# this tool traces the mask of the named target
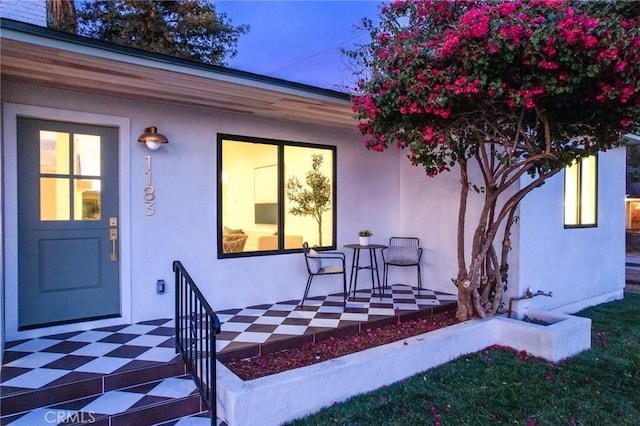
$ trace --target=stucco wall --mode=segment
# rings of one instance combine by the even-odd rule
[[[531,300],[537,310],[559,308],[564,311],[576,311],[583,307],[604,301],[602,297],[614,298],[621,297],[625,282],[624,270],[625,254],[624,237],[625,149],[614,149],[598,155],[598,194],[597,227],[565,229],[563,223],[563,210],[564,176],[562,172],[548,180],[546,184],[530,193],[523,201],[520,208],[520,274],[519,295],[523,294],[529,285],[534,293],[539,290],[553,292],[553,298],[539,297]]]
[[[130,119],[130,133],[126,149],[130,154],[130,162],[120,166],[130,168],[131,182],[121,182],[123,198],[131,197],[131,239],[120,241],[121,246],[130,248],[130,271],[125,271],[122,279],[131,281],[132,322],[173,316],[173,290],[170,284],[166,294],[156,295],[156,279],[164,279],[172,284],[171,262],[180,259],[217,310],[298,298],[302,296],[307,276],[301,253],[217,260],[216,245],[216,133],[225,133],[331,145],[337,145],[337,179],[338,201],[337,248],[346,251],[349,263],[352,255],[343,248],[344,244],[357,242],[357,231],[365,227],[374,230],[373,242],[384,242],[388,236],[399,233],[400,198],[398,192],[400,178],[396,161],[399,154],[379,155],[364,149],[358,131],[344,131],[323,127],[253,119],[240,115],[229,115],[198,109],[187,109],[73,92],[69,92],[3,81],[2,100],[7,102],[118,116]],[[151,125],[158,125],[158,130],[169,138],[170,143],[154,153],[136,141],[143,129]],[[152,155],[152,177],[156,193],[155,216],[144,216],[143,188],[146,184],[146,155]],[[310,295],[342,291],[341,281],[336,277],[321,277],[313,284]],[[363,276],[358,288],[368,287],[370,283]]]
[[[412,166],[406,157],[401,163],[401,202],[403,206],[400,223],[402,234],[418,236],[424,249],[423,258],[423,280],[428,288],[455,294],[457,290],[452,281],[457,275],[457,233],[460,193],[460,172],[457,166],[450,171],[444,172],[435,177],[428,177],[421,166]],[[484,196],[471,191],[468,196],[468,201],[465,225],[465,260],[468,267],[470,260],[471,239],[477,224]],[[479,169],[470,163],[468,168],[469,178],[475,185],[482,186],[482,180]],[[413,272],[415,281],[415,271],[396,271],[400,279],[410,280]],[[517,252],[511,252],[511,259],[517,259]]]
[[[130,179],[122,181],[121,199],[130,201],[130,208],[122,217],[131,221],[121,225],[129,230],[120,242],[123,252],[130,253],[120,278],[128,287],[132,322],[173,316],[172,260],[181,260],[216,310],[300,298],[306,281],[306,271],[301,254],[274,255],[218,260],[216,250],[216,134],[223,133],[333,145],[337,146],[337,248],[346,252],[349,263],[352,253],[341,246],[358,241],[356,231],[366,227],[373,231],[372,243],[387,243],[389,236],[419,236],[425,251],[423,258],[423,281],[426,288],[453,293],[457,291],[451,280],[456,274],[456,231],[460,177],[456,170],[433,178],[426,177],[423,169],[409,165],[404,152],[393,149],[380,153],[364,150],[359,132],[315,126],[255,119],[236,115],[57,90],[4,81],[2,85],[2,102],[114,116],[130,123],[130,129],[123,141],[125,153],[121,165]],[[564,229],[562,219],[563,178],[559,175],[524,199],[520,212],[520,223],[514,228],[509,295],[522,294],[527,287],[554,292],[554,298],[542,298],[537,308],[556,308],[620,291],[624,285],[624,150],[614,150],[599,156],[598,227],[589,229]],[[156,125],[171,143],[152,153],[135,140],[146,126]],[[143,188],[146,184],[146,155],[151,155],[153,183],[156,190],[156,214],[150,217],[144,215]],[[341,281],[336,277],[318,278],[311,290],[312,295],[341,291]],[[415,283],[415,270],[396,268],[390,274],[390,282]],[[467,232],[471,233],[477,211],[476,195],[471,195],[471,211]],[[166,294],[156,295],[155,282],[163,278],[169,285]],[[17,277],[17,264],[5,264],[5,276]],[[371,286],[368,277],[363,275],[358,288]],[[17,202],[4,194],[4,206]],[[6,288],[17,288],[17,282],[6,282]]]
[[[518,222],[512,227],[508,287],[503,299],[506,309],[509,298],[523,295],[528,286],[533,291],[553,291],[553,298],[537,297],[530,301],[536,309],[558,309],[564,312],[574,312],[585,306],[621,296],[624,285],[624,208],[625,156],[622,148],[599,154],[598,199],[598,228],[564,229],[563,211],[564,178],[562,172],[526,196],[520,206]],[[457,289],[451,282],[457,271],[456,235],[460,185],[458,168],[433,178],[427,177],[422,167],[413,167],[406,158],[401,163],[400,200],[401,204],[400,231],[403,235],[414,235],[419,237],[424,248],[423,279],[428,288],[454,293]],[[467,254],[474,226],[477,222],[480,204],[479,195],[470,192],[470,202],[466,225]],[[415,281],[415,271],[399,270],[392,274],[392,282]],[[480,182],[477,169],[470,167],[470,177],[476,184]],[[524,186],[530,178],[526,175],[521,181]]]
[[[400,218],[400,236],[419,236],[423,249],[422,272],[423,286],[428,288],[455,294],[457,291],[451,280],[457,273],[456,252],[457,218],[459,190],[458,172],[445,173],[433,178],[428,177],[421,166],[412,166],[406,156],[406,152],[402,152],[400,167],[401,171],[400,202],[403,207]],[[413,268],[392,268],[389,277],[390,283],[403,282],[415,283],[416,273]]]

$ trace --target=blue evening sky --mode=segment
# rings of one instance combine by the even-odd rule
[[[340,51],[340,47],[350,47],[358,43],[362,44],[368,42],[368,33],[355,28],[361,26],[362,17],[374,19],[378,13],[381,2],[370,0],[310,0],[306,1],[292,0],[279,1],[271,0],[215,0],[216,10],[227,14],[233,25],[247,24],[251,26],[249,33],[241,36],[238,43],[238,54],[235,58],[227,60],[228,67],[315,86],[347,92],[356,84],[348,59]]]

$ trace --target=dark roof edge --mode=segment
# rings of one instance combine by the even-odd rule
[[[629,133],[625,135],[626,140],[627,138],[627,143],[633,145],[640,145],[640,134],[635,134]]]
[[[118,45],[100,40],[53,30],[45,27],[5,18],[0,18],[0,29],[8,29],[31,35],[44,37],[50,39],[98,49],[125,55],[169,64],[247,80],[311,93],[335,98],[339,100],[351,100],[351,94],[338,91],[267,76],[246,71],[238,70],[221,66],[207,64],[191,60],[160,54],[126,46]]]

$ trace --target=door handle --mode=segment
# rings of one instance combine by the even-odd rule
[[[112,244],[112,248],[110,256],[110,261],[115,262],[118,260],[117,255],[117,229],[110,229],[109,238]]]

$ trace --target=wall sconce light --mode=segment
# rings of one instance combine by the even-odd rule
[[[157,132],[157,128],[154,126],[146,128],[143,134],[139,136],[138,141],[145,144],[151,150],[155,150],[159,149],[161,145],[169,143],[168,139],[163,135]]]

